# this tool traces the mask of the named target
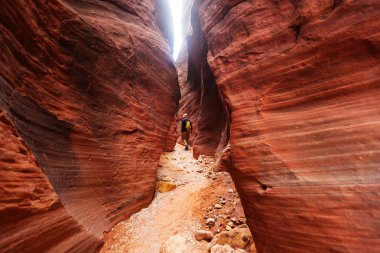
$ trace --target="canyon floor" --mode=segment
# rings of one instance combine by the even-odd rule
[[[162,154],[160,161],[157,180],[158,189],[150,206],[133,215],[130,219],[120,223],[105,237],[105,243],[100,253],[149,253],[190,252],[194,253],[209,252],[210,244],[207,240],[196,241],[195,234],[201,230],[209,231],[216,235],[226,230],[233,231],[245,226],[245,217],[238,194],[228,173],[224,172],[212,172],[213,162],[212,158],[202,156],[197,160],[193,159],[192,150],[186,151],[182,145],[177,144],[173,152]],[[208,225],[205,223],[210,219],[215,221]],[[243,252],[241,250],[232,252]]]

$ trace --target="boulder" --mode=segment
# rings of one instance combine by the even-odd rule
[[[195,239],[198,241],[206,240],[207,241],[211,241],[213,238],[213,233],[209,231],[204,230],[200,230],[195,233]]]
[[[244,249],[248,246],[252,239],[252,236],[249,229],[247,228],[234,228],[236,229],[232,229],[229,231],[224,231],[214,236],[214,237],[211,242],[211,246],[219,244],[220,245],[229,245],[235,249]]]

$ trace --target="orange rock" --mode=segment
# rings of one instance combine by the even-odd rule
[[[211,241],[213,238],[213,233],[209,231],[201,230],[200,230],[195,233],[195,238],[197,241],[208,240],[206,241]]]
[[[229,245],[233,247],[235,249],[245,249],[245,248],[250,242],[252,238],[252,236],[249,229],[247,228],[236,228],[228,231],[223,231],[219,234],[215,235],[210,244],[210,248],[211,247],[218,244],[221,245]]]
[[[158,182],[157,182],[156,186],[156,190],[160,192],[161,193],[168,192],[174,190],[176,188],[176,184],[168,181],[160,181]]]

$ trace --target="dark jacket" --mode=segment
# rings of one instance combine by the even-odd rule
[[[182,120],[181,129],[181,131],[182,133],[187,131],[186,126],[186,122],[188,122],[189,120],[190,124],[190,132],[192,132],[192,125],[191,121],[187,118],[186,118]]]

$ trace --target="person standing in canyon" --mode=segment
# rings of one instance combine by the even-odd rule
[[[185,150],[188,150],[189,146],[189,143],[190,135],[192,132],[192,124],[190,120],[189,118],[188,120],[188,116],[185,112],[185,114],[183,114],[181,127],[182,139],[185,144]]]

